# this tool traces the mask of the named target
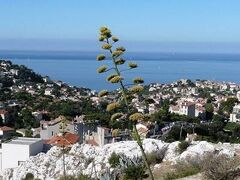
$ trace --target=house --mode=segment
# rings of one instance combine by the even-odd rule
[[[147,135],[149,131],[149,128],[145,125],[141,123],[137,123],[139,124],[136,124],[136,128],[138,132],[138,134],[139,134],[141,138],[146,138]]]
[[[102,146],[106,144],[122,141],[128,140],[130,135],[130,132],[127,130],[122,130],[124,131],[118,130],[117,129],[117,133],[114,133],[115,130],[104,127],[99,126],[98,128],[97,126],[97,131],[91,132],[90,135],[86,135],[85,138],[85,143],[89,143],[99,145],[97,146]]]
[[[60,133],[57,135],[55,135],[48,140],[45,140],[44,143],[44,150],[45,152],[49,150],[50,148],[54,146],[63,147],[70,147],[78,142],[79,142],[80,138],[78,135],[68,132],[66,132],[63,136],[62,133]]]
[[[38,153],[42,152],[43,148],[43,140],[39,138],[32,138],[18,137],[18,138],[11,140],[12,141],[2,143],[2,147],[0,150],[0,170],[2,171],[6,169],[7,168],[12,168],[16,167],[26,160],[31,156],[37,155]]]
[[[230,122],[240,122],[240,104],[238,104],[234,106],[233,109],[232,113],[230,115]]]
[[[11,133],[15,132],[15,130],[13,128],[5,126],[1,127],[0,128],[0,139],[5,139],[11,136]]]
[[[3,121],[3,123],[7,123],[8,119],[8,111],[4,110],[5,109],[0,109],[0,115]]]
[[[59,133],[60,123],[61,120],[59,119],[54,119],[56,120],[47,121],[43,121],[45,120],[40,121],[40,137],[43,139],[49,139],[53,136]]]
[[[179,114],[180,108],[178,105],[170,105],[169,108],[169,112],[172,113]]]
[[[35,119],[39,121],[43,119],[43,113],[40,111],[34,111],[36,112],[32,112],[32,116],[33,115]]]
[[[89,136],[93,133],[91,132],[96,132],[97,130],[97,125],[93,123],[81,122],[75,122],[73,123],[74,129],[74,134],[77,134],[80,138],[80,143],[84,143],[86,139],[84,138],[87,136]]]
[[[62,87],[63,83],[62,81],[54,81],[55,83],[56,84],[60,87]]]
[[[45,120],[40,121],[40,137],[43,139],[50,139],[51,137],[60,133],[60,123],[62,119],[61,120],[61,116],[53,120],[49,121],[43,121]],[[73,128],[73,124],[67,124],[66,130],[69,132],[74,132]]]
[[[6,108],[5,107],[5,106],[4,102],[0,101],[0,109]]]
[[[239,101],[240,101],[240,91],[238,91],[236,95]]]
[[[52,95],[52,91],[54,91],[50,88],[46,88],[44,94],[50,96]]]
[[[175,113],[181,115],[186,115],[191,117],[195,117],[195,103],[188,101],[181,101],[176,105],[170,105],[169,110],[171,113]]]
[[[50,81],[50,78],[48,76],[44,76],[46,77],[43,77],[43,81],[46,83]]]
[[[15,69],[10,69],[11,74],[15,75],[19,75],[19,70]]]

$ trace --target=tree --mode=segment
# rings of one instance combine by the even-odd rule
[[[30,128],[34,127],[35,128],[39,127],[39,122],[35,120],[35,119],[32,114],[30,110],[26,109],[23,109],[20,114],[21,114],[21,119],[24,125],[24,128]]]
[[[3,120],[1,116],[0,117],[0,126],[4,125],[3,124]]]
[[[206,114],[206,118],[207,120],[211,120],[213,116],[214,107],[213,106],[211,103],[207,103],[205,106]]]
[[[33,134],[31,130],[30,129],[26,129],[25,132],[25,137],[32,137]]]
[[[168,133],[166,139],[167,142],[172,142],[180,140],[180,141],[185,139],[185,138],[187,134],[186,130],[181,126],[173,126],[169,132]]]
[[[235,98],[229,98],[225,101],[221,102],[220,107],[220,111],[223,112],[223,113],[228,115],[232,112],[233,108],[234,105],[236,105],[234,104],[238,102],[238,99],[234,97]]]
[[[145,153],[141,139],[136,127],[136,123],[141,120],[144,120],[144,115],[140,113],[134,113],[131,105],[129,99],[134,95],[138,95],[142,90],[143,92],[144,88],[141,84],[145,82],[141,77],[137,77],[133,79],[131,84],[126,84],[123,75],[123,71],[130,70],[137,68],[139,66],[133,62],[128,62],[128,69],[122,69],[126,61],[122,56],[126,50],[125,48],[121,46],[114,49],[113,45],[118,42],[118,38],[112,35],[111,30],[106,27],[101,27],[100,30],[100,34],[99,41],[103,42],[102,49],[108,51],[110,54],[112,64],[112,68],[105,65],[100,66],[97,70],[98,73],[104,73],[110,71],[114,72],[107,77],[107,81],[110,83],[119,85],[121,90],[121,100],[107,105],[106,110],[112,114],[111,120],[115,120],[119,119],[125,115],[127,116],[129,120],[133,122],[133,131],[134,137],[141,151],[146,168],[147,167],[150,176],[152,180],[154,179],[149,163],[148,164],[146,153]],[[103,54],[99,54],[97,57],[97,61],[102,61],[107,57]],[[106,90],[102,90],[99,94],[100,97],[106,96],[110,93]],[[118,112],[121,108],[122,112]],[[123,110],[126,109],[126,111]]]

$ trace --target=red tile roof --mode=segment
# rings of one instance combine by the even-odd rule
[[[68,132],[63,135],[65,136],[60,135],[56,135],[54,136],[50,139],[44,142],[45,144],[49,144],[51,145],[60,147],[65,146],[70,146],[78,142],[80,138],[79,136]]]
[[[0,109],[0,114],[7,114],[9,112],[5,110],[3,110],[5,109]]]
[[[2,126],[4,127],[0,127],[0,130],[3,131],[14,131],[14,129],[10,127],[6,126]]]
[[[95,146],[99,146],[97,142],[93,139],[89,140],[86,140],[86,144],[89,144]]]

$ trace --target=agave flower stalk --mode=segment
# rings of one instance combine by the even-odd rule
[[[59,130],[62,135],[62,136],[64,139],[63,144],[61,146],[62,150],[61,148],[62,153],[63,169],[63,174],[64,180],[68,179],[67,178],[66,171],[65,156],[66,150],[65,144],[64,144],[66,140],[65,139],[65,135],[67,131],[66,132],[67,125],[67,121],[65,117],[64,116],[60,116],[61,122],[60,120],[60,125]]]
[[[114,48],[113,45],[120,40],[111,34],[111,30],[106,27],[102,27],[100,30],[100,36],[99,41],[103,42],[102,49],[108,51],[110,55],[112,62],[112,67],[109,68],[105,65],[99,67],[97,71],[100,73],[105,73],[111,70],[115,72],[107,77],[108,82],[120,85],[121,95],[124,101],[124,105],[125,105],[128,113],[127,116],[129,120],[133,122],[133,137],[136,141],[141,151],[142,155],[145,165],[149,172],[150,178],[154,180],[154,177],[152,171],[148,162],[146,154],[144,150],[142,141],[136,127],[136,123],[139,121],[144,120],[144,115],[140,113],[136,113],[132,114],[130,109],[131,105],[128,99],[128,94],[137,94],[144,89],[141,84],[145,82],[141,77],[137,77],[134,79],[132,84],[125,84],[124,75],[123,77],[122,71],[129,70],[137,68],[139,66],[135,63],[129,61],[127,69],[121,71],[120,66],[124,65],[126,61],[122,56],[126,50],[123,46]],[[118,110],[121,106],[119,102],[113,102],[106,107],[109,112]],[[118,112],[112,115],[111,120],[121,119],[120,118],[125,115],[121,112]],[[97,55],[97,60],[102,62],[107,57],[103,54]],[[99,93],[100,97],[108,95],[108,91],[104,90]]]

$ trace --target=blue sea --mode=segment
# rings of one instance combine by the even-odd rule
[[[200,79],[206,79],[220,81],[228,81],[240,83],[240,54],[208,54],[186,53],[142,53],[132,52],[127,54],[126,52],[125,59],[138,63],[139,68],[129,71],[124,71],[124,77],[126,82],[130,82],[132,78],[139,76],[144,78],[146,84],[151,83],[169,83],[184,78],[193,80]],[[106,82],[106,78],[109,73],[103,74],[98,74],[96,70],[98,66],[106,64],[110,67],[111,65],[109,60],[102,61],[100,62],[96,61],[96,56],[99,52],[61,52],[27,51],[0,51],[0,58],[10,60],[16,64],[22,64],[32,69],[36,72],[44,76],[47,75],[54,80],[61,80],[71,85],[81,87],[85,87],[97,90],[106,89],[114,89],[118,87],[117,85],[113,85]]]

